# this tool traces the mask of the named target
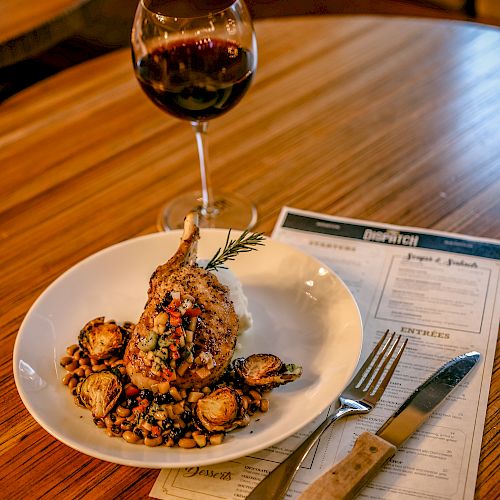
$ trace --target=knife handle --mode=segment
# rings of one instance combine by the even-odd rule
[[[353,499],[365,484],[378,472],[385,462],[395,454],[396,450],[395,446],[374,434],[367,432],[363,432],[356,441],[352,450],[345,458],[327,471],[315,481],[300,495],[299,500],[319,500],[323,499],[340,500]]]

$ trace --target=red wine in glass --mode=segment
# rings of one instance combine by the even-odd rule
[[[239,102],[251,83],[254,64],[251,52],[228,40],[208,39],[202,40],[188,39],[175,41],[155,48],[135,62],[137,78],[143,90],[156,105],[165,111],[179,118],[192,121],[202,121],[214,118],[229,110]]]

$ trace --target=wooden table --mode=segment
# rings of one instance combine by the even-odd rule
[[[41,1],[35,0],[0,0],[0,10],[2,14],[0,18],[0,68],[38,54],[62,40],[74,34],[86,25],[93,8],[98,0],[45,0]]]
[[[261,64],[253,87],[236,109],[211,123],[211,152],[215,185],[246,194],[256,202],[259,212],[258,230],[270,233],[282,205],[357,218],[500,238],[500,30],[457,23],[370,17],[314,17],[257,22]],[[190,126],[158,111],[141,92],[134,78],[128,51],[121,51],[71,69],[12,98],[0,107],[0,249],[2,272],[0,281],[1,423],[1,496],[8,498],[58,497],[63,498],[146,498],[159,472],[116,465],[90,458],[59,443],[38,425],[23,406],[13,383],[11,360],[14,341],[22,319],[38,295],[67,268],[100,249],[133,236],[153,232],[158,209],[165,200],[182,191],[199,187],[195,144]],[[477,481],[477,498],[493,499],[499,462],[497,429],[500,393],[498,348]]]

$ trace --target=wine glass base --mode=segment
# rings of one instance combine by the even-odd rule
[[[199,213],[199,226],[202,228],[222,228],[242,230],[253,228],[257,221],[257,211],[255,206],[246,198],[240,195],[233,193],[215,192],[213,197],[215,210],[209,214],[204,213],[202,206],[202,198],[200,192],[189,192],[175,198],[166,204],[162,209],[158,217],[157,224],[159,230],[166,230],[179,229],[183,228],[184,223],[184,219],[187,213],[194,210]]]

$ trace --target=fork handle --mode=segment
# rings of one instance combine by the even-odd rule
[[[247,498],[247,500],[267,500],[271,498],[275,500],[283,499],[296,473],[307,454],[322,434],[333,422],[346,415],[353,413],[361,413],[361,411],[341,406],[335,413],[325,419],[309,436],[292,454],[279,465],[262,481],[255,487]]]

